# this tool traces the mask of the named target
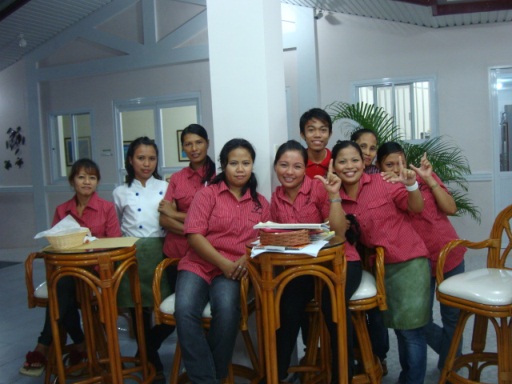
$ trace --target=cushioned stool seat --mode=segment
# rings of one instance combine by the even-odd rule
[[[36,298],[43,299],[48,299],[48,290],[46,281],[42,283],[37,287],[35,288],[34,295]]]
[[[512,205],[503,210],[496,218],[489,239],[479,242],[472,242],[465,240],[455,240],[450,242],[441,250],[436,272],[437,287],[437,297],[440,303],[460,309],[459,318],[440,379],[438,383],[481,383],[480,378],[483,370],[490,366],[497,366],[497,378],[492,382],[503,383],[512,383],[512,332],[511,328],[512,306],[512,270],[506,267],[506,259],[512,248],[510,222],[512,215]],[[444,264],[451,251],[458,247],[466,247],[472,249],[487,249],[487,268],[465,272],[443,280]],[[457,356],[457,351],[462,340],[463,331],[468,320],[473,315],[475,319],[470,352]],[[496,335],[496,351],[485,351],[488,322],[493,325]],[[462,376],[467,373],[467,378]]]
[[[439,285],[439,291],[442,293],[480,304],[499,306],[508,305],[512,304],[512,271],[510,270],[491,268],[484,268],[463,273],[456,275],[445,280]]]
[[[162,301],[159,308],[163,313],[173,315],[175,312],[175,294],[172,294]],[[211,312],[211,307],[209,301],[203,311],[202,316],[204,318],[210,318],[212,317]]]

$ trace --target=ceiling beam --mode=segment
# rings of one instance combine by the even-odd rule
[[[454,0],[450,1],[446,0],[393,0],[396,1],[418,5],[431,7],[433,16],[437,16],[483,12],[487,12],[504,10],[508,10],[512,9],[512,0],[489,0],[485,1],[475,0]]]
[[[437,1],[437,4],[432,5],[432,12],[434,16],[450,15],[455,14],[461,14],[483,12],[489,12],[494,11],[507,10],[512,9],[512,1],[508,0],[490,0],[488,1],[462,2],[458,3],[446,4],[439,4],[442,1]]]
[[[31,0],[12,0],[10,1],[4,1],[0,2],[0,21],[4,20],[6,18],[20,8],[30,1]]]

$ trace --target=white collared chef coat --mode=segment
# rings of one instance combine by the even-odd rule
[[[124,236],[141,237],[165,237],[165,231],[159,224],[159,217],[158,206],[160,201],[164,198],[168,185],[167,181],[155,179],[153,176],[146,181],[145,187],[137,180],[133,180],[132,184],[129,188],[126,184],[116,187],[113,192],[114,201],[121,226],[121,230]]]

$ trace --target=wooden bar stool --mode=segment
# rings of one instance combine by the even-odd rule
[[[363,270],[362,279],[358,288],[349,301],[349,306],[356,336],[358,341],[358,350],[359,360],[363,365],[363,372],[353,376],[352,383],[357,384],[369,383],[374,384],[380,383],[383,372],[380,360],[373,353],[372,346],[368,331],[366,316],[366,311],[377,307],[381,310],[387,310],[384,281],[384,249],[378,246],[375,250],[376,254],[375,267],[376,277],[366,270]]]
[[[258,354],[255,349],[249,332],[248,321],[250,314],[256,312],[256,304],[255,300],[248,300],[249,292],[249,280],[246,278],[241,280],[240,286],[241,292],[241,312],[240,329],[252,367],[236,364],[231,364],[229,370],[229,376],[226,384],[235,384],[234,377],[241,377],[248,380],[252,383],[257,384],[263,376],[259,361]],[[162,300],[160,286],[162,277],[166,268],[176,268],[180,259],[166,258],[156,267],[153,283],[154,309],[155,323],[176,326],[176,321],[174,316],[175,310],[175,293]],[[173,363],[169,380],[169,384],[189,383],[186,373],[181,373],[181,351],[179,340],[177,340]],[[203,312],[202,323],[203,327],[206,331],[210,328],[211,314],[211,310],[209,302]]]
[[[25,281],[27,289],[27,300],[29,309],[37,307],[46,308],[48,307],[48,289],[46,281],[42,282],[37,286],[35,286],[33,277],[34,261],[39,259],[41,261],[45,258],[43,253],[34,252],[30,254],[25,261]],[[45,372],[44,384],[49,384],[51,381],[52,374],[56,374],[56,362],[55,349],[52,342],[48,351],[47,362]],[[65,331],[61,326],[59,329],[63,344],[61,347],[64,353],[68,353],[70,349],[69,346],[64,345],[67,336]]]
[[[58,382],[64,383],[69,375],[78,370],[86,372],[87,377],[81,377],[73,383],[94,383],[99,382],[116,384],[128,379],[140,383],[150,383],[154,378],[154,368],[147,363],[144,335],[142,328],[142,310],[140,289],[135,251],[135,246],[121,248],[96,250],[66,251],[76,253],[64,253],[44,252],[48,289],[48,299],[56,359],[56,367]],[[75,366],[65,368],[62,359],[62,351],[58,325],[59,314],[56,288],[59,280],[67,275],[75,278],[78,298],[82,315],[87,353],[87,360]],[[121,356],[117,331],[117,320],[118,314],[116,297],[120,282],[126,272],[129,277],[133,300],[135,304],[140,349],[138,358]],[[107,340],[107,352],[105,357],[98,353],[98,333]],[[95,326],[94,317],[98,317],[101,323],[100,327]]]
[[[479,242],[472,242],[465,240],[453,240],[441,250],[436,272],[437,287],[437,298],[441,303],[460,309],[459,319],[439,382],[440,383],[479,383],[482,371],[489,366],[497,366],[497,384],[512,383],[512,269],[505,266],[506,260],[512,248],[512,234],[510,224],[512,216],[512,205],[504,209],[496,218],[491,231],[489,239]],[[444,264],[451,250],[460,246],[475,249],[487,249],[487,268],[470,271],[456,275],[444,280],[443,275]],[[460,344],[465,326],[470,316],[475,316],[471,352],[457,356],[457,349]],[[487,327],[489,322],[493,325],[496,335],[497,351],[485,352]],[[467,368],[468,378],[464,378],[459,371],[462,368]]]

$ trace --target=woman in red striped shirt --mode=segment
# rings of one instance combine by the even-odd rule
[[[433,172],[431,164],[425,153],[420,162],[420,167],[410,166],[417,174],[417,180],[425,202],[425,208],[421,214],[411,214],[413,225],[424,241],[429,253],[429,258],[431,266],[431,281],[430,304],[432,308],[435,295],[436,280],[435,276],[439,254],[443,246],[452,240],[459,238],[447,215],[454,215],[457,209],[454,199],[438,176]],[[431,317],[426,329],[427,344],[439,355],[438,368],[442,369],[454,334],[460,310],[440,303],[442,327],[435,323]],[[396,142],[383,143],[378,152],[378,159],[380,170],[394,173],[398,172],[398,158],[406,159],[402,147]],[[467,248],[459,247],[450,253],[445,264],[443,273],[445,279],[460,273],[464,272],[464,255]]]
[[[121,237],[121,232],[114,204],[99,197],[96,193],[96,189],[101,177],[99,168],[96,163],[88,159],[79,159],[72,165],[68,180],[75,192],[73,198],[57,207],[53,219],[52,226],[56,224],[70,214],[81,226],[89,228],[94,237]],[[74,342],[74,347],[69,355],[70,365],[78,363],[83,357],[84,347],[84,335],[80,323],[80,317],[76,301],[75,282],[70,275],[59,280],[57,287],[57,292],[59,307],[59,318],[64,328]],[[49,317],[49,310],[47,306],[45,322],[35,350],[27,354],[25,363],[20,370],[21,374],[32,376],[40,376],[45,368],[48,351],[53,339]]]
[[[250,143],[243,139],[232,139],[225,144],[220,153],[221,173],[215,177],[210,186],[197,192],[191,205],[185,220],[184,230],[190,246],[184,258],[180,261],[176,289],[176,317],[178,337],[183,351],[183,359],[188,376],[193,383],[220,383],[227,375],[239,327],[240,317],[240,293],[239,280],[247,274],[245,252],[245,245],[257,236],[257,232],[253,228],[257,223],[270,220],[269,205],[266,199],[256,191],[257,183],[253,170],[255,151]],[[209,301],[212,315],[210,330],[206,335],[202,326],[202,312]]]
[[[331,161],[326,177],[316,176],[314,180],[306,176],[306,165],[308,161],[308,153],[302,145],[293,139],[279,146],[274,161],[274,170],[281,184],[272,195],[271,202],[271,220],[280,223],[321,223],[329,220],[331,230],[335,231],[337,235],[344,239],[347,227],[339,196],[340,179],[333,172]],[[307,305],[314,298],[314,277],[310,275],[304,275],[291,280],[286,286],[280,301],[280,327],[276,333],[276,337],[279,381],[285,381],[292,354],[297,340],[302,316]],[[352,243],[348,242],[345,245],[345,254],[347,261],[347,278],[345,292],[346,304],[359,285],[362,272],[359,255]],[[338,382],[337,355],[337,341],[336,326],[332,321],[332,311],[330,307],[329,291],[325,290],[326,297],[322,301],[331,338],[333,371],[332,383]],[[347,321],[347,344],[349,360],[348,378],[351,379],[353,372],[353,340],[352,321]]]
[[[171,176],[164,199],[160,201],[158,210],[160,214],[160,225],[167,230],[163,247],[163,253],[170,258],[183,258],[188,248],[188,243],[183,231],[184,223],[189,208],[196,193],[207,186],[215,175],[215,164],[207,153],[209,145],[208,135],[204,127],[198,124],[191,124],[182,131],[180,139],[184,150],[190,160],[189,166]],[[146,341],[149,361],[154,365],[157,373],[157,379],[163,377],[163,365],[158,354],[158,350],[165,339],[174,331],[175,327],[165,324],[159,324],[152,328]],[[177,268],[168,267],[166,271],[171,293],[175,292],[177,273]]]
[[[360,242],[371,249],[380,246],[384,248],[386,269],[385,280],[388,310],[383,312],[384,322],[388,328],[393,328],[397,336],[400,361],[402,368],[398,381],[402,384],[422,384],[426,373],[426,351],[427,347],[424,327],[430,319],[430,309],[429,305],[430,275],[428,260],[428,251],[422,239],[414,229],[409,216],[409,212],[419,213],[423,210],[424,204],[423,197],[419,189],[414,171],[406,169],[401,160],[398,174],[388,175],[385,180],[380,174],[364,174],[364,164],[362,151],[356,143],[349,141],[339,141],[332,150],[335,171],[342,180],[340,196],[343,200],[342,205],[345,212],[356,216],[361,228]]]

